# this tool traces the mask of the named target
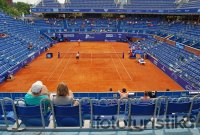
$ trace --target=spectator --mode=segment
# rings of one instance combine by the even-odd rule
[[[114,89],[110,88],[109,91],[112,92],[113,90]]]
[[[11,74],[7,76],[7,81],[10,81],[14,80],[14,76]]]
[[[124,98],[128,98],[129,93],[124,87],[120,92],[119,90],[120,98],[120,99]]]
[[[33,82],[32,86],[28,92],[25,96],[25,103],[28,105],[40,105],[40,102],[42,99],[49,98],[49,94],[46,86],[42,84],[44,83],[40,82],[42,81],[38,81],[34,83]],[[49,105],[49,102],[46,104]]]
[[[166,91],[170,91],[169,87],[168,89],[167,87]]]
[[[147,91],[145,91],[144,94],[143,98],[142,96],[141,99],[144,100],[149,100],[150,98]]]
[[[28,46],[28,48],[30,51],[33,47],[32,43],[31,42]]]
[[[67,105],[71,104],[71,105],[73,104],[74,106],[79,104],[78,103],[78,102],[74,100],[74,97],[72,91],[68,89],[67,85],[63,82],[62,82],[58,84],[57,89],[57,94],[56,96],[52,98],[53,103],[56,105]]]

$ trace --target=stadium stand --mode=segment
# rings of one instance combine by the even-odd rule
[[[2,76],[15,68],[18,64],[22,63],[34,54],[34,53],[46,48],[50,46],[51,40],[45,37],[39,33],[40,32],[30,25],[20,20],[15,19],[1,12],[0,11],[0,15],[1,17],[0,22],[1,26],[0,27],[0,31],[1,33],[5,33],[7,36],[3,38],[0,38],[0,56],[1,54],[0,63],[0,72]],[[24,30],[25,31],[27,32],[25,34]]]
[[[57,8],[76,9],[148,9],[164,9],[174,9],[178,6],[175,4],[175,0],[171,0],[167,1],[163,0],[146,0],[142,1],[138,0],[129,0],[126,2],[120,1],[116,2],[113,0],[82,0],[75,0],[67,1],[63,4],[62,4],[55,0],[43,0],[33,8],[50,8],[52,7]]]
[[[110,9],[114,8],[118,8],[118,6],[115,2],[114,0],[72,0],[69,2],[65,3],[65,8],[76,8],[78,9],[81,8],[79,9],[90,8],[94,9],[97,8],[103,9],[112,8]]]
[[[49,7],[61,7],[61,4],[56,0],[43,0],[37,4],[38,9],[39,8],[43,8],[44,6],[44,8]]]
[[[129,9],[144,9],[148,10],[149,8],[149,10],[158,9],[172,9],[176,8],[177,5],[176,5],[174,0],[167,0],[169,1],[161,0],[142,0],[144,1],[136,0],[128,0],[127,4],[125,5],[124,6],[125,10],[126,8]]]
[[[141,92],[130,93],[129,99],[120,99],[118,93],[74,93],[75,99],[80,102],[78,106],[67,105],[65,106],[56,106],[48,99],[44,99],[39,106],[28,106],[23,101],[25,93],[0,93],[0,128],[7,130],[11,127],[12,132],[23,129],[35,130],[31,128],[37,126],[36,130],[46,131],[44,129],[56,130],[68,128],[72,130],[84,130],[89,131],[96,128],[100,131],[110,128],[116,130],[130,130],[134,127],[143,129],[152,128],[156,124],[163,126],[184,123],[189,123],[198,127],[200,123],[200,100],[199,95],[194,96],[192,91],[186,91],[180,92],[158,92],[156,97],[145,101],[140,98],[144,94]],[[156,35],[165,39],[186,45],[195,48],[200,49],[200,44],[199,39],[200,27],[195,24],[174,21],[170,22],[158,17],[147,18],[141,17],[119,18],[115,19],[109,18],[95,18],[59,19],[43,19],[30,21],[30,24],[20,20],[15,19],[1,12],[0,13],[0,67],[0,76],[12,74],[18,64],[24,65],[28,58],[34,59],[33,55],[36,53],[41,54],[45,49],[49,48],[52,41],[48,36],[55,37],[55,33],[70,32],[68,33],[78,32],[87,33],[98,32],[96,33],[107,32],[133,33],[137,34],[139,33],[148,34],[148,38],[139,40],[138,46],[150,56],[152,56],[170,70],[173,71],[173,75],[177,75],[187,82],[196,89],[195,94],[199,94],[200,84],[200,57],[180,47],[156,40],[152,35]],[[77,9],[83,9],[85,8],[96,9],[100,8],[106,10],[111,9],[164,10],[196,8],[200,6],[200,0],[191,0],[187,3],[181,5],[177,5],[174,0],[128,0],[127,3],[122,3],[111,0],[76,0],[66,1],[63,5],[56,0],[42,0],[34,8],[53,8],[57,12],[58,8]],[[43,104],[46,100],[51,103],[48,108]],[[122,128],[118,127],[120,122],[126,125]],[[143,126],[140,125],[140,120],[144,120]],[[131,45],[135,45],[135,43],[130,42]]]
[[[58,32],[120,32],[141,33],[145,33],[154,34],[170,40],[185,44],[194,48],[200,48],[200,43],[198,39],[199,35],[199,30],[200,26],[188,23],[189,24],[187,24],[183,22],[168,22],[159,18],[149,18],[135,17],[135,18],[113,19],[104,19],[94,18],[76,19],[54,20],[35,20],[34,22],[34,26],[38,26],[43,32],[48,33],[48,34],[53,36],[52,32],[53,33]]]
[[[197,89],[199,89],[200,85],[199,71],[199,67],[197,63],[199,63],[199,57],[195,56],[195,55],[184,50],[168,44],[162,42],[158,42],[154,39],[150,39],[142,41],[141,42],[142,46],[141,46],[143,49],[144,50],[152,55],[161,61],[164,65],[170,69],[176,74],[180,76],[180,77],[184,79],[188,82],[190,82],[191,85]]]
[[[166,23],[162,23],[158,24],[157,30],[153,30],[152,29],[151,34],[155,34],[162,37],[167,38],[171,40],[191,46],[195,48],[200,48],[200,44],[198,40],[199,34],[199,29],[200,27],[197,25],[191,24],[189,23],[187,24],[183,22],[164,22]]]
[[[200,4],[200,1],[198,0],[188,0],[190,1],[181,5],[183,6],[179,7],[183,9],[195,8],[199,8]]]

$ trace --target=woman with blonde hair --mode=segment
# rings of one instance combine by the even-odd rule
[[[63,82],[62,82],[58,84],[57,89],[57,93],[55,97],[54,96],[52,100],[55,105],[71,105],[69,104],[74,105],[75,105],[79,104],[74,100],[74,97],[72,91],[68,89],[67,85]]]

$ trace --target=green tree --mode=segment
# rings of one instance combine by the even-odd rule
[[[25,14],[30,14],[30,5],[22,2],[16,2],[18,3],[14,3],[14,7],[18,10],[20,14],[24,13]]]
[[[30,8],[30,5],[22,2],[18,2],[13,4],[14,5],[10,5],[5,1],[7,0],[0,0],[0,9],[1,9],[8,14],[12,16],[16,16],[15,17],[22,15],[22,13],[27,14],[31,13],[29,12]]]

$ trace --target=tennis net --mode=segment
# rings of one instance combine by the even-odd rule
[[[124,55],[123,52],[109,53],[81,53],[80,51],[79,56],[80,54],[80,58],[123,58]],[[70,53],[60,52],[58,55],[59,58],[75,58],[77,53]]]

